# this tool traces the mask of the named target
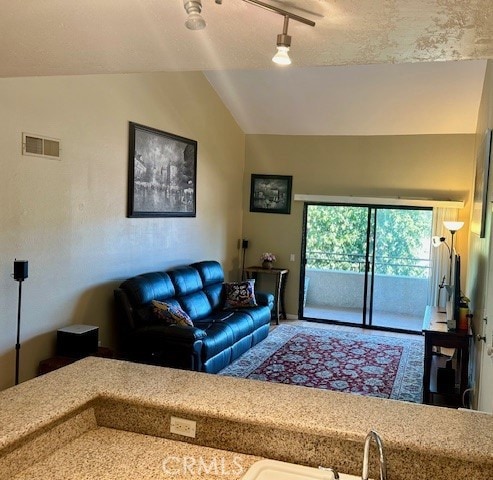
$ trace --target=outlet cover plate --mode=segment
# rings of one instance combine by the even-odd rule
[[[192,438],[196,438],[196,422],[192,420],[185,419],[177,417],[171,416],[170,423],[170,433],[172,433]]]

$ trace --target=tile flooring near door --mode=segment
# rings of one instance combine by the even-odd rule
[[[424,312],[415,316],[375,311],[373,312],[372,326],[383,328],[388,328],[412,332],[421,333],[422,331]],[[353,324],[356,326],[361,326],[362,318],[361,310],[346,308],[333,308],[310,306],[304,307],[304,317],[310,319],[339,321],[345,323]]]

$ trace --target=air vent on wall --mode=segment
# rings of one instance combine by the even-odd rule
[[[23,133],[22,140],[22,151],[23,155],[35,156],[53,159],[60,159],[60,141],[61,140],[42,136]]]

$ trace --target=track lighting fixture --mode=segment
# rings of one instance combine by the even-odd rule
[[[284,20],[283,33],[277,36],[277,52],[272,59],[273,62],[280,65],[291,65],[291,60],[288,53],[291,45],[291,37],[288,33],[288,24],[290,19],[300,22],[313,27],[315,26],[315,22],[289,12],[285,10],[258,0],[242,0],[245,2],[268,10],[283,16]],[[185,23],[186,27],[191,30],[199,30],[205,28],[205,21],[201,15],[202,5],[201,0],[184,0],[184,7],[188,15],[188,17]],[[222,4],[222,0],[215,0],[215,4]]]
[[[291,42],[291,37],[287,33],[289,17],[285,15],[284,20],[283,33],[277,36],[277,52],[272,59],[273,62],[280,65],[291,65],[291,60],[288,53],[290,48]]]
[[[188,15],[185,25],[188,29],[193,30],[200,30],[205,28],[206,24],[204,19],[201,15],[202,5],[200,0],[183,0],[184,4],[184,8]]]

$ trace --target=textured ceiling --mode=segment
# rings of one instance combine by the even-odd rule
[[[282,32],[283,17],[239,0],[224,0],[222,5],[215,4],[214,0],[203,0],[203,15],[207,22],[207,28],[201,31],[189,31],[183,26],[186,16],[182,0],[24,0],[3,2],[0,20],[0,76],[7,76],[184,70],[270,68],[277,34]],[[273,3],[317,22],[314,28],[291,20],[289,31],[293,38],[291,55],[295,66],[306,66],[415,62],[419,61],[493,58],[493,0],[303,0],[279,1],[269,0]]]
[[[282,31],[283,17],[239,0],[224,0],[220,6],[212,0],[203,0],[203,13],[208,26],[203,31],[189,31],[183,26],[186,17],[182,0],[24,0],[3,2],[0,20],[0,77],[23,76],[197,70],[245,70],[245,78],[235,71],[234,80],[241,84],[258,74],[247,70],[264,70],[273,76],[264,76],[262,91],[252,87],[248,95],[262,95],[278,86],[269,82],[284,81],[292,75],[288,94],[299,94],[308,78],[320,88],[328,81],[337,97],[337,86],[329,75],[331,69],[313,69],[304,76],[295,71],[301,67],[321,67],[343,65],[387,64],[493,58],[493,0],[264,0],[316,21],[314,28],[291,20],[288,33],[293,36],[291,52],[293,66],[282,73],[270,62],[275,49],[276,35]],[[363,76],[370,73],[374,82],[375,70],[360,70],[357,75]],[[245,129],[238,112],[232,111]],[[229,92],[219,92],[224,99]]]

